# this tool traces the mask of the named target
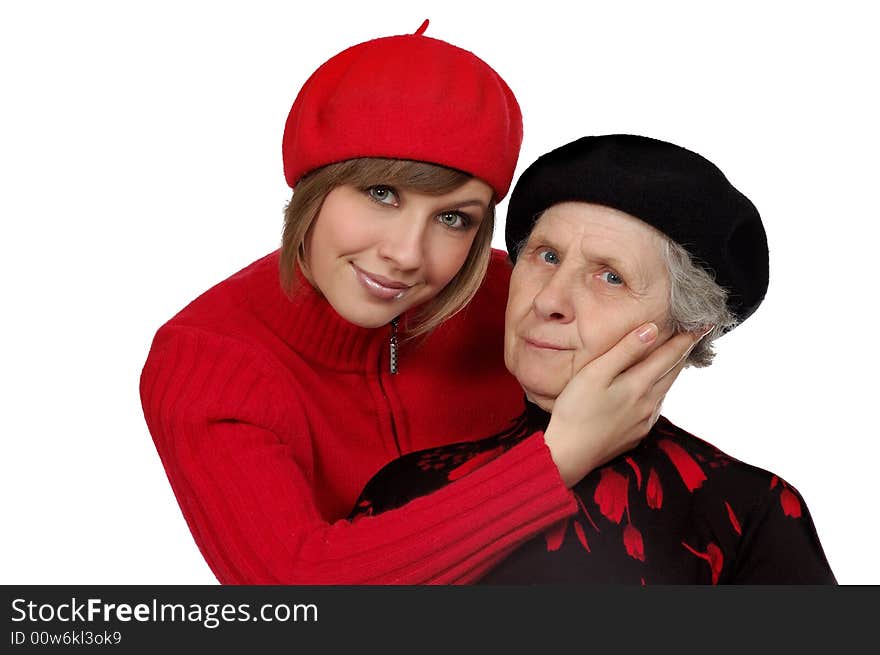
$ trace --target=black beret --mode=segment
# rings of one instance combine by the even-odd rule
[[[541,156],[525,170],[518,180],[510,197],[506,222],[506,246],[514,262],[517,248],[528,237],[535,222],[542,212],[556,203],[578,201],[604,205],[627,213],[658,229],[687,250],[697,264],[709,272],[718,284],[729,291],[728,307],[740,322],[753,313],[765,296],[768,284],[768,250],[766,236],[759,213],[753,204],[731,184],[717,167],[702,156],[674,144],[637,135],[604,135],[583,137]]]

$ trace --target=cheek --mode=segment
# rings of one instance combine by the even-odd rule
[[[534,278],[529,278],[521,267],[515,267],[511,275],[509,286],[508,299],[505,314],[505,320],[508,334],[512,333],[519,322],[528,314],[537,290],[533,288]]]
[[[523,315],[522,306],[523,290],[518,281],[518,277],[514,268],[510,283],[507,302],[505,310],[505,332],[504,345],[505,363],[510,370],[516,359],[515,353],[516,337],[516,332]]]
[[[665,303],[658,302],[645,305],[637,305],[626,309],[614,308],[606,311],[599,307],[591,316],[579,317],[578,324],[578,331],[583,349],[577,353],[576,366],[582,366],[608,351],[629,333],[644,324],[651,321],[655,322],[662,331],[664,327]]]
[[[582,366],[605,353],[623,338],[629,331],[634,329],[644,322],[632,312],[614,311],[603,311],[599,309],[586,316],[578,316],[578,332],[581,348],[576,355],[575,367]]]
[[[353,254],[367,249],[376,243],[381,233],[381,223],[377,221],[368,213],[364,213],[355,199],[351,198],[347,189],[335,189],[326,197],[318,214],[311,226],[306,241],[307,257],[327,262],[341,255]]]
[[[369,221],[365,220],[353,221],[328,221],[322,225],[318,225],[316,231],[316,248],[322,248],[332,255],[344,255],[357,253],[372,247],[376,242],[378,238],[377,232]]]
[[[326,266],[327,256],[327,247],[324,241],[322,231],[318,229],[316,220],[306,233],[303,243],[304,255],[304,260],[306,265],[311,272],[313,276],[320,273]]]
[[[429,243],[426,249],[430,257],[429,261],[428,276],[432,285],[444,288],[459,272],[464,265],[470,252],[475,236],[471,235],[458,238],[450,238],[446,235],[440,235],[441,238]]]
[[[327,223],[321,224],[316,221],[308,232],[304,242],[305,250],[305,261],[311,272],[313,280],[320,290],[326,293],[325,287],[329,282],[333,264],[337,257],[337,245],[332,237],[332,233],[327,230]]]

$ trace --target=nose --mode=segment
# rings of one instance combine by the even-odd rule
[[[574,318],[574,307],[571,294],[572,286],[572,281],[565,271],[558,269],[554,273],[544,280],[538,292],[533,299],[533,308],[536,314],[543,320],[561,323],[570,323]]]
[[[421,267],[424,255],[424,241],[426,225],[425,221],[410,214],[402,213],[397,218],[389,223],[384,231],[378,250],[379,256],[398,270],[404,271],[417,269]]]

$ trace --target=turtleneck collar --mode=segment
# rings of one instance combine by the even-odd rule
[[[390,324],[375,328],[363,328],[355,325],[340,316],[330,304],[297,269],[295,290],[290,298],[282,291],[279,275],[279,250],[266,257],[246,286],[247,300],[257,317],[278,336],[307,360],[332,370],[352,372],[376,369],[382,347],[387,347],[391,332]]]
[[[533,403],[524,396],[525,402],[525,419],[529,428],[534,431],[542,431],[546,429],[551,419],[551,414],[547,412],[537,405]]]
[[[527,428],[532,431],[545,431],[551,419],[551,414],[547,412],[524,396],[525,404],[525,408],[524,417]],[[636,447],[640,447],[655,440],[665,432],[667,433],[671,430],[681,430],[675,426],[665,417],[660,415],[656,422]]]

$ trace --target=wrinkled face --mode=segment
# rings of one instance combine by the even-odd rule
[[[402,313],[436,296],[456,275],[466,260],[480,223],[486,215],[492,196],[491,187],[476,178],[453,191],[439,196],[379,185],[364,189],[348,186],[337,187],[327,195],[317,216],[305,239],[305,256],[314,284],[343,318],[361,327],[374,328],[386,324]]]
[[[666,321],[670,283],[662,254],[660,233],[631,215],[608,207],[580,202],[567,202],[555,205],[546,210],[533,229],[527,243],[520,253],[512,275],[506,313],[505,360],[508,369],[516,376],[530,400],[551,412],[554,401],[571,377],[586,364],[607,351],[630,331],[649,321],[655,322],[660,330],[659,342],[671,333]]]

